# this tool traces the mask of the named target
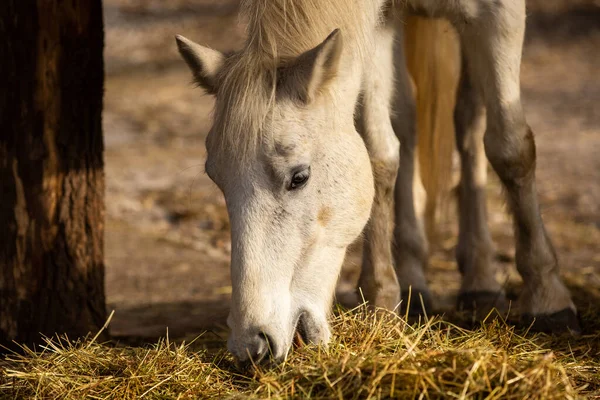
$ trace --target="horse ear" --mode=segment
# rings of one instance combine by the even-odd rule
[[[278,90],[282,92],[286,95],[291,95],[299,99],[307,105],[314,100],[318,94],[324,90],[332,79],[337,75],[340,57],[342,50],[342,37],[339,29],[336,29],[320,44],[314,48],[305,52],[299,56],[288,66],[281,69]]]
[[[215,94],[217,90],[217,76],[223,65],[225,60],[225,55],[218,51],[198,44],[180,35],[176,35],[176,40],[179,52],[191,71],[197,83],[210,94]]]

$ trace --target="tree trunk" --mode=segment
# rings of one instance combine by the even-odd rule
[[[101,0],[2,0],[0,11],[0,345],[10,345],[12,341],[29,345],[40,342],[40,335],[68,334],[71,339],[101,328],[106,318],[104,288],[103,242],[104,226],[104,201],[103,148],[101,125],[103,86],[103,29]]]

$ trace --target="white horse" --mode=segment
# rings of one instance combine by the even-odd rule
[[[515,221],[516,265],[524,281],[519,307],[524,318],[536,318],[539,327],[579,330],[574,303],[559,276],[556,256],[541,219],[535,186],[535,148],[533,135],[525,121],[520,98],[519,70],[525,23],[525,0],[411,0],[399,2],[380,0],[246,0],[242,9],[248,20],[248,37],[242,49],[227,55],[177,36],[179,50],[199,85],[216,96],[214,124],[206,140],[207,151],[206,172],[224,193],[232,228],[232,308],[227,322],[231,329],[228,348],[239,361],[261,361],[269,352],[276,361],[285,358],[297,329],[302,332],[306,341],[326,344],[331,336],[328,321],[337,278],[348,246],[364,231],[365,247],[359,286],[369,304],[393,309],[399,305],[402,289],[429,297],[422,268],[426,257],[425,239],[414,209],[413,176],[415,135],[414,104],[406,68],[399,62],[394,72],[394,56],[403,56],[393,40],[403,24],[394,22],[406,12],[447,18],[457,30],[464,64],[455,115],[457,141],[462,163],[460,237],[456,256],[463,276],[459,302],[464,309],[499,307],[505,302],[502,287],[495,279],[490,260],[491,247],[482,198],[485,162],[478,148],[484,147],[487,158],[502,180]],[[482,146],[477,145],[481,135],[484,115],[488,117]],[[400,89],[394,93],[394,77]]]

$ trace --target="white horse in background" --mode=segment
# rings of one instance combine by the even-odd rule
[[[276,361],[285,358],[297,329],[309,343],[327,343],[330,337],[328,319],[338,276],[348,247],[363,231],[365,240],[362,270],[358,285],[371,305],[394,309],[409,288],[429,305],[429,293],[423,271],[427,250],[420,217],[414,206],[420,183],[415,180],[415,103],[401,45],[402,19],[410,13],[448,19],[458,32],[463,63],[454,117],[462,171],[459,189],[460,233],[456,254],[462,275],[459,307],[478,311],[506,305],[503,288],[496,280],[491,260],[492,246],[485,219],[485,160],[482,149],[503,183],[515,222],[516,266],[524,281],[519,308],[524,319],[536,318],[537,328],[579,330],[575,306],[559,275],[556,256],[541,219],[535,185],[535,144],[521,107],[519,76],[525,21],[525,0],[246,0],[241,9],[248,22],[248,37],[242,49],[228,55],[177,36],[179,50],[199,85],[216,96],[214,123],[207,137],[206,172],[224,193],[231,222],[232,246],[232,306],[228,321],[231,332],[227,347],[239,361],[261,361],[269,352]],[[421,312],[419,303],[408,311]]]

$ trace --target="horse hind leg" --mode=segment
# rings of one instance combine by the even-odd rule
[[[486,155],[505,187],[509,206],[513,214],[516,245],[516,266],[525,283],[519,302],[520,310],[525,322],[534,321],[533,329],[556,332],[563,330],[580,331],[576,310],[568,290],[561,280],[556,255],[541,218],[535,183],[535,167],[536,153],[533,133],[526,122],[521,104],[519,79],[520,61],[525,25],[525,1],[503,0],[492,2],[480,0],[461,0],[465,4],[463,15],[453,16],[467,60],[470,72],[477,86],[482,92],[487,113],[487,127],[484,137],[484,143]]]
[[[365,229],[362,267],[358,287],[367,302],[374,306],[395,309],[400,301],[400,292],[391,249],[393,226],[393,191],[399,164],[399,142],[395,135],[391,125],[389,108],[392,94],[393,71],[392,52],[394,37],[394,31],[387,27],[378,28],[373,55],[365,69],[361,99],[358,110],[356,125],[363,138],[369,154],[375,182],[375,196],[370,219]]]
[[[396,72],[395,91],[393,101],[392,126],[401,143],[400,152],[400,164],[394,192],[395,200],[395,213],[394,250],[397,268],[397,274],[401,289],[402,305],[401,313],[413,317],[423,315],[426,311],[431,310],[432,302],[425,275],[424,267],[426,263],[428,249],[423,220],[426,196],[419,172],[419,167],[416,149],[417,140],[416,121],[416,106],[406,61],[402,24],[396,24],[397,38],[394,52]]]
[[[495,277],[496,268],[493,261],[494,247],[487,223],[487,216],[485,186],[487,179],[487,162],[484,152],[483,137],[486,125],[485,108],[479,91],[473,86],[463,53],[462,66],[454,115],[456,147],[460,156],[461,177],[458,189],[459,234],[456,255],[458,266],[462,276],[461,287],[457,302],[457,309],[472,312],[478,320],[485,318],[493,308],[503,312],[507,307],[506,299],[503,289]]]

